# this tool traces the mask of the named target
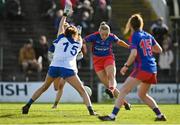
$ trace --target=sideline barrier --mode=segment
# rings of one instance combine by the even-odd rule
[[[0,82],[0,102],[27,102],[35,91],[44,83],[42,82]],[[61,100],[61,102],[82,102],[82,99],[79,94],[71,85],[67,84],[65,84],[63,94]],[[56,95],[56,91],[54,90],[53,83],[48,90],[40,96],[40,98],[35,102],[54,102]]]
[[[177,89],[177,85],[176,83],[162,84],[164,83],[159,83],[156,85],[152,85],[149,91],[149,95],[150,95],[159,103],[177,103],[177,92],[179,92],[180,94],[180,88],[178,91]],[[126,99],[131,103],[142,103],[142,102],[139,98],[137,94],[138,88],[133,89],[127,96]],[[104,93],[105,89],[104,85],[100,84],[98,86],[98,102],[104,102],[108,101],[109,97]],[[118,84],[118,88],[120,88],[122,85],[123,84]],[[180,96],[179,99],[180,100]],[[179,102],[180,105],[180,101]]]

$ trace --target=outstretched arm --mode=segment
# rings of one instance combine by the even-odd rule
[[[152,51],[155,53],[161,53],[162,51],[162,49],[160,45],[156,42],[156,44],[152,47]]]
[[[64,33],[64,29],[65,31],[64,27],[65,23],[66,23],[66,19],[68,15],[72,14],[73,10],[72,12],[72,4],[68,2],[67,2],[64,9],[63,17],[62,17],[59,25],[58,32],[57,36],[58,36],[63,33]]]
[[[64,25],[66,21],[66,18],[68,17],[64,16],[60,19],[62,20],[60,21],[58,30],[57,37],[61,34],[64,33]]]
[[[137,55],[137,50],[136,49],[132,49],[129,56],[127,61],[125,65],[130,66],[134,61]]]
[[[129,48],[129,45],[125,42],[123,40],[119,40],[117,43],[118,45],[124,47],[125,48]]]
[[[137,50],[136,49],[132,49],[129,56],[127,61],[121,69],[120,72],[122,75],[125,75],[126,71],[127,73],[128,68],[134,61],[137,55]]]

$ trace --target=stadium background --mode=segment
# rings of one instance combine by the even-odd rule
[[[15,82],[16,83],[27,84],[30,82],[34,82],[43,81],[46,73],[47,72],[43,70],[40,75],[35,72],[29,75],[24,74],[21,69],[18,62],[19,50],[27,40],[31,39],[35,42],[37,42],[40,35],[44,35],[47,37],[49,45],[53,41],[56,36],[57,31],[54,27],[53,22],[54,18],[41,16],[43,12],[40,8],[49,0],[20,0],[20,4],[23,15],[20,19],[9,18],[6,12],[6,2],[12,0],[1,0],[2,8],[1,6],[0,33],[0,75],[1,97],[3,97],[2,92],[5,89],[3,85]],[[173,45],[172,48],[174,55],[174,60],[172,66],[171,72],[171,76],[164,76],[159,72],[158,80],[160,84],[174,84],[176,93],[178,98],[180,90],[179,84],[180,74],[179,76],[180,56],[179,58],[180,53],[178,44],[180,40],[179,36],[180,32],[180,24],[179,9],[178,11],[180,0],[116,0],[108,0],[107,4],[112,10],[111,16],[103,19],[110,24],[112,32],[116,34],[121,38],[125,40],[126,36],[123,36],[123,31],[126,22],[128,18],[132,14],[137,13],[141,13],[144,19],[145,23],[144,30],[150,31],[151,26],[157,18],[161,16],[164,17],[165,22],[169,27]],[[93,69],[91,61],[91,53],[87,54],[84,59],[84,60],[79,66],[79,75],[81,79],[84,83],[92,88],[93,92],[92,100],[95,102],[97,101],[98,87],[99,81]],[[129,54],[129,51],[120,47],[113,46],[116,59],[117,73],[117,79],[118,83],[122,83],[127,76],[120,76],[119,71],[120,67],[124,64],[128,54]],[[101,21],[97,19],[98,5],[96,4],[97,0],[90,4],[92,5],[94,11],[93,16],[95,19],[90,20],[94,27],[89,30],[89,34],[90,33],[97,30],[97,22]],[[57,11],[58,9],[62,8],[61,0],[54,0],[54,3],[56,6],[53,11]],[[75,9],[75,14],[79,11]],[[77,19],[77,16],[72,18]],[[84,36],[88,34],[83,34]],[[102,18],[104,17],[100,16]]]

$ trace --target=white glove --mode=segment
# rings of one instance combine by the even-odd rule
[[[67,16],[69,15],[73,12],[72,8],[72,4],[69,0],[68,2],[66,2],[64,10],[64,14],[62,15]]]
[[[83,54],[82,51],[80,51],[77,56],[76,59],[78,61],[82,59],[83,58]]]
[[[48,51],[48,60],[51,62],[53,58],[53,54],[54,55],[52,52]]]

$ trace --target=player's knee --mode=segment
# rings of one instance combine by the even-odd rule
[[[47,90],[48,88],[48,86],[44,85],[41,87],[41,89],[43,92]]]
[[[146,98],[146,93],[143,93],[139,91],[138,94],[139,98],[143,99]]]
[[[60,84],[58,88],[59,90],[63,90],[64,85]]]
[[[109,79],[114,79],[115,78],[113,74],[112,73],[108,73],[110,74],[107,74],[108,79],[111,80]]]

